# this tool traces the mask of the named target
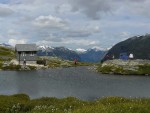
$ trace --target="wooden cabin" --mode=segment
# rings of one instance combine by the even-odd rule
[[[28,63],[31,64],[36,64],[37,60],[37,48],[36,44],[16,44],[15,49],[16,53],[16,57],[19,62],[19,64],[23,64],[25,61],[28,65]]]

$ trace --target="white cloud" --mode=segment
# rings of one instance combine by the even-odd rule
[[[12,29],[8,30],[8,35],[11,36],[15,36],[20,34],[20,33]]]
[[[80,37],[84,38],[82,37],[88,37],[96,33],[99,33],[100,31],[100,30],[99,26],[93,26],[95,27],[91,26],[90,27],[88,26],[84,27],[86,26],[78,28],[71,28],[73,29],[69,28],[71,29],[67,29],[63,32],[65,32],[67,37],[75,37],[82,38]]]
[[[8,3],[2,4],[3,2],[0,3],[0,32],[1,30],[0,42],[8,42],[8,39],[14,39],[9,41],[9,43],[15,43],[22,39],[26,40],[23,43],[27,40],[30,43],[34,42],[47,44],[54,46],[66,46],[72,48],[87,48],[95,46],[100,46],[105,48],[109,47],[113,44],[115,44],[125,39],[135,35],[141,35],[145,33],[150,33],[150,20],[146,17],[150,17],[149,5],[150,1],[148,0],[126,0],[122,1],[118,0],[91,0],[93,1],[87,0],[55,0],[57,1],[51,0],[8,0]]]
[[[91,0],[68,0],[70,4],[72,7],[72,11],[79,12],[84,14],[88,17],[92,19],[99,19],[104,16],[110,14],[114,14],[116,12],[121,11],[125,11],[120,13],[122,13],[126,12],[131,13],[135,15],[137,14],[138,15],[142,15],[150,17],[150,11],[149,13],[150,7],[149,8],[150,0],[123,0],[125,1],[119,0],[92,0],[92,3]]]
[[[100,51],[105,51],[106,49],[107,48],[102,48],[98,46],[93,46],[92,49],[95,49],[97,51],[102,50]]]
[[[35,26],[42,27],[42,28],[44,27],[48,28],[46,27],[51,28],[62,28],[66,27],[67,24],[68,23],[60,18],[50,15],[48,16],[40,16],[35,19],[34,24]]]
[[[0,17],[5,17],[10,15],[14,13],[14,11],[7,6],[5,5],[0,4]]]
[[[9,39],[8,44],[13,45],[11,46],[15,46],[17,44],[26,44],[27,41],[24,39],[16,40],[18,39]]]

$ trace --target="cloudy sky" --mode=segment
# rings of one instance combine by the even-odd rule
[[[150,32],[150,0],[0,0],[0,43],[7,43],[13,45],[17,43],[35,43],[39,45],[47,45],[56,47],[57,46],[64,46],[73,49],[81,48],[85,49],[95,47],[104,48],[108,48],[115,44],[132,36],[139,35],[143,35]]]

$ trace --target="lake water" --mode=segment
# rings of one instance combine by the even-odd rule
[[[70,96],[76,97],[85,100],[92,100],[105,96],[109,96],[138,97],[150,97],[150,77],[148,76],[129,76],[109,75],[105,75],[94,72],[88,70],[88,67],[73,67],[69,68],[62,68],[45,70],[31,71],[0,71],[0,94],[10,95],[13,94],[24,93],[28,94],[31,98],[48,97],[53,97],[62,98]]]

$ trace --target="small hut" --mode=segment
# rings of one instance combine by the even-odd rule
[[[19,61],[19,64],[24,64],[24,62],[27,63],[32,64],[36,64],[37,60],[37,48],[36,44],[16,44],[15,48],[17,60]]]

